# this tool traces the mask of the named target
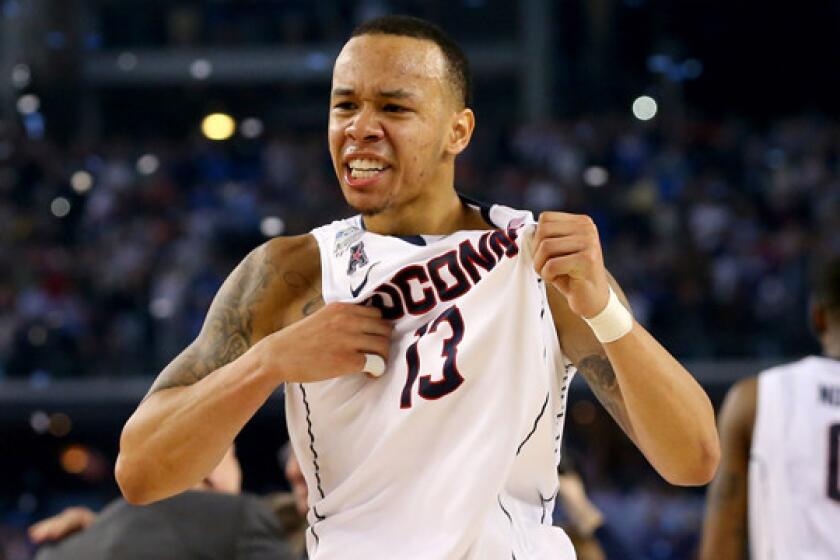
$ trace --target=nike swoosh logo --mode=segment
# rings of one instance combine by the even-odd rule
[[[356,288],[350,287],[350,290],[353,297],[357,297],[362,290],[366,285],[368,281],[370,271],[380,262],[376,262],[369,266],[367,270],[363,281]]]

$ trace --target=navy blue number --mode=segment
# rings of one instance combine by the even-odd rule
[[[827,489],[828,497],[835,501],[840,502],[840,424],[834,424],[829,427],[829,451],[828,455],[829,459]]]
[[[420,370],[420,360],[417,346],[421,338],[428,333],[434,333],[443,321],[448,323],[452,332],[451,336],[444,341],[441,356],[445,358],[441,379],[432,382],[432,375],[425,375],[419,376],[419,385],[418,394],[425,399],[433,400],[443,397],[456,390],[464,381],[457,367],[457,346],[462,341],[464,332],[464,321],[459,309],[454,305],[448,308],[429,324],[424,325],[415,331],[416,341],[406,350],[407,378],[401,397],[401,409],[410,408],[412,404],[412,392]]]

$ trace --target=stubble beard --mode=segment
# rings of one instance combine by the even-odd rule
[[[364,206],[352,204],[349,200],[348,205],[356,212],[365,217],[372,217],[381,214],[391,207],[391,201],[390,196],[387,199],[375,206],[369,205]]]

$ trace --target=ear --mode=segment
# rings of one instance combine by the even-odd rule
[[[828,327],[828,319],[826,309],[819,305],[815,304],[811,306],[811,325],[818,337],[823,335],[826,331]]]
[[[469,143],[475,127],[475,117],[473,111],[468,108],[464,108],[456,113],[453,118],[448,139],[446,146],[446,153],[453,156],[456,156],[465,150]]]

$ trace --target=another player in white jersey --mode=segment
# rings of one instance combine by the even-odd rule
[[[363,24],[343,48],[334,66],[328,144],[344,199],[361,215],[316,229],[310,235],[274,239],[251,253],[228,278],[213,302],[200,336],[162,372],[123,430],[116,476],[128,501],[145,503],[179,492],[201,477],[278,385],[285,383],[290,436],[309,486],[308,550],[312,559],[508,559],[573,558],[567,538],[549,525],[566,392],[574,364],[606,407],[664,477],[675,484],[703,484],[713,476],[719,451],[711,403],[691,375],[630,316],[605,268],[595,225],[587,216],[545,212],[536,223],[530,214],[496,206],[484,209],[460,198],[454,189],[454,158],[468,146],[476,120],[470,108],[468,63],[460,49],[434,25],[412,18],[389,16]]]
[[[812,356],[770,369],[739,382],[730,389],[722,407],[720,427],[723,454],[720,470],[709,491],[701,557],[705,560],[737,560],[749,557],[755,560],[826,560],[840,558],[840,540],[837,533],[840,528],[840,258],[821,268],[813,293],[812,322],[822,344],[823,356]]]

